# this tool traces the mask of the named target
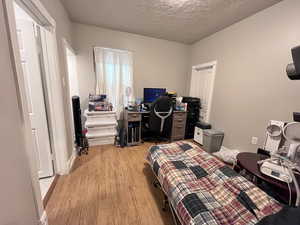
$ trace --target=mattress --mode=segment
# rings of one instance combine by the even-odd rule
[[[147,156],[147,160],[161,185],[161,186],[182,225],[201,225],[205,224],[210,225],[253,225],[259,222],[263,218],[278,212],[283,208],[280,204],[252,183],[240,175],[213,156],[207,153],[198,146],[190,142],[181,141],[168,144],[156,145],[150,148]]]

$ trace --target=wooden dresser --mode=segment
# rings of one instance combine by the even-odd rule
[[[184,139],[185,135],[186,122],[187,116],[187,112],[175,111],[173,114],[172,124],[171,141],[180,140]]]

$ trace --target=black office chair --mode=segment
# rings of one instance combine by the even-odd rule
[[[152,103],[150,112],[149,125],[149,131],[151,135],[149,136],[151,136],[150,140],[155,141],[164,141],[169,139],[171,135],[172,122],[173,110],[173,104],[172,99],[166,96],[162,96]]]

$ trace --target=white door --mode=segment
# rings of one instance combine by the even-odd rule
[[[40,178],[49,177],[54,175],[52,158],[49,133],[46,114],[45,103],[41,73],[40,63],[38,53],[39,49],[37,43],[36,35],[37,35],[34,22],[27,20],[17,19],[17,30],[21,55],[21,59],[25,80],[28,105],[30,120],[31,120],[32,134],[38,165],[38,173]]]
[[[211,62],[213,63],[201,64],[203,65],[194,66],[192,69],[192,73],[190,89],[190,96],[200,98],[201,102],[200,118],[201,120],[206,122],[210,122],[210,115],[212,100],[214,84],[216,68],[216,62]]]

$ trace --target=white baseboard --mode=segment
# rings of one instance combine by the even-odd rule
[[[46,211],[44,211],[41,218],[40,219],[39,225],[48,225],[48,219]]]
[[[75,147],[72,152],[72,154],[68,160],[64,162],[64,168],[59,171],[56,172],[57,174],[62,176],[64,175],[68,175],[71,171],[74,163],[77,156],[77,153]]]
[[[69,174],[71,171],[73,167],[75,160],[77,156],[76,150],[74,149],[70,158],[67,163],[67,169],[66,174]]]

